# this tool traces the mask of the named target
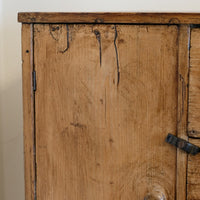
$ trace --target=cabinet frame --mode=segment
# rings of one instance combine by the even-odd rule
[[[33,86],[34,57],[34,24],[43,23],[68,23],[101,24],[108,24],[112,23],[121,24],[133,24],[142,25],[146,24],[148,25],[152,24],[159,25],[172,25],[176,24],[178,27],[178,37],[177,44],[178,48],[177,69],[178,93],[177,98],[178,103],[177,120],[178,118],[177,129],[177,136],[182,138],[188,141],[188,105],[189,71],[190,59],[189,61],[190,53],[190,32],[194,24],[200,24],[200,14],[164,13],[18,13],[18,21],[22,23],[22,52],[23,68],[23,106],[24,134],[25,178],[25,195],[27,200],[35,200],[37,197],[36,190],[37,168],[35,160],[35,107],[34,102],[35,102]],[[188,155],[177,149],[176,182],[176,200],[182,200],[187,198],[187,177]]]

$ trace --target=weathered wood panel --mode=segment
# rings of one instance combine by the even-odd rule
[[[178,118],[177,133],[177,137],[179,137],[183,139],[188,140],[187,132],[187,128],[188,106],[188,83],[189,61],[189,49],[188,47],[190,43],[190,27],[187,25],[182,25],[179,29],[179,34],[178,47],[179,51],[178,74]],[[187,167],[187,154],[181,150],[177,148],[177,183],[176,200],[185,200],[187,191],[186,193]]]
[[[52,12],[23,12],[18,14],[18,20],[19,22],[30,23],[140,23],[163,24],[200,24],[200,14],[196,13],[66,13],[58,12],[60,13]]]
[[[23,92],[23,118],[24,146],[24,158],[25,180],[25,192],[26,192],[25,196],[26,200],[34,200],[35,190],[35,171],[34,148],[34,99],[32,87],[32,81],[33,59],[33,25],[26,24],[22,24],[22,58]]]
[[[200,200],[200,167],[200,154],[198,154],[194,156],[190,155],[188,157],[188,170],[187,187],[188,188],[187,191],[188,191],[187,198],[188,196],[187,200]],[[200,146],[200,140],[196,139],[189,139],[190,142],[196,145]]]
[[[37,76],[36,107],[36,150],[37,172],[37,200],[67,199],[74,200],[151,199],[165,198],[169,200],[175,200],[176,176],[176,150],[165,143],[165,138],[168,132],[175,133],[177,126],[177,92],[178,88],[177,73],[177,62],[178,54],[177,43],[178,31],[176,26],[87,25],[52,25],[35,25],[35,65]]]
[[[190,59],[190,74],[189,81],[190,79],[189,88],[189,106],[188,123],[188,127],[189,135],[193,137],[200,137],[200,29],[198,28],[193,28],[191,32],[191,40]]]

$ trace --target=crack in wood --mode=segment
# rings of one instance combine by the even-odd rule
[[[181,121],[181,119],[184,113],[184,106],[185,102],[186,88],[184,77],[180,74],[179,75],[181,83],[181,96],[182,100],[181,98],[182,102],[181,109],[180,117],[179,121]]]
[[[86,128],[86,125],[78,123],[72,123],[71,121],[70,125],[75,127],[83,129],[84,128]]]
[[[116,42],[118,35],[117,28],[115,24],[114,27],[115,31],[114,44],[116,55],[117,69],[117,87],[119,84],[120,78],[119,63],[118,52]]]
[[[106,115],[107,117],[107,111],[106,98],[106,87],[105,89],[105,104],[104,102],[105,106],[105,125],[106,123],[107,119]]]
[[[66,24],[67,36],[67,46],[63,51],[59,51],[62,53],[68,52],[66,51],[68,50],[70,45],[69,44],[69,29],[68,24]]]
[[[96,38],[99,44],[99,52],[100,62],[100,66],[101,68],[102,58],[102,54],[101,41],[101,36],[100,32],[96,29],[95,31],[94,29],[94,33],[96,36]]]

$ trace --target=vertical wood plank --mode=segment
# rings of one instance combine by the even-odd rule
[[[194,137],[200,137],[200,88],[200,61],[200,28],[193,28],[191,31],[191,41],[190,60],[190,68],[189,87],[189,97],[188,126],[188,130],[189,136]]]
[[[187,189],[188,193],[187,196],[187,200],[200,200],[200,165],[200,154],[198,154],[194,156],[193,155],[189,155],[188,158],[188,172],[187,185]],[[189,141],[190,142],[198,146],[200,146],[200,140],[198,139],[196,139],[190,138]]]
[[[31,24],[22,24],[22,62],[23,62],[22,66],[23,88],[23,115],[24,137],[24,152],[25,186],[25,199],[28,200],[34,200],[35,192],[35,177],[34,144],[34,96],[32,88],[32,82],[33,60],[33,25]]]
[[[189,49],[188,49],[190,42],[190,27],[186,25],[181,25],[179,29],[179,35],[178,46],[179,52],[178,61],[179,59],[178,66],[178,115],[177,132],[177,136],[186,140],[188,140],[187,133],[187,114],[188,108],[187,110],[188,100],[188,82],[189,60]],[[177,149],[177,188],[176,199],[178,200],[182,200],[186,199],[186,185],[187,163],[187,154],[181,150]]]

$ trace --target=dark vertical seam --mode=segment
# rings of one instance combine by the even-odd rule
[[[177,73],[176,71],[177,75],[177,116],[176,129],[177,137],[178,135],[178,128],[179,124],[178,126],[179,122],[178,123],[179,119],[179,97],[180,99],[179,90],[180,86],[179,81],[179,54],[180,48],[179,50],[180,36],[180,26],[177,26],[178,30],[176,42],[177,47],[177,51],[176,55],[177,61],[176,60],[177,64]],[[175,199],[177,199],[177,172],[178,162],[177,164],[178,160],[178,149],[176,149],[176,164],[175,173],[176,171],[175,176]]]
[[[190,55],[191,43],[191,29],[192,31],[191,27],[189,27],[188,34],[189,35],[188,40],[188,76],[187,74],[188,83],[186,88],[187,90],[187,113],[186,128],[186,133],[188,137],[188,118],[189,114],[188,116],[189,110],[189,91],[190,75],[190,61],[191,53]],[[187,188],[188,182],[188,156],[187,154],[186,167],[186,200],[188,199],[188,186]],[[188,139],[189,141],[189,138]]]
[[[106,119],[107,121],[106,117],[107,113],[106,115],[107,110],[106,99],[106,87],[105,90],[105,125],[106,123]]]
[[[120,78],[119,63],[118,52],[116,42],[118,35],[117,28],[115,24],[114,27],[115,31],[114,44],[116,55],[117,69],[117,87],[119,84]]]
[[[33,130],[34,128],[33,133],[33,146],[34,162],[34,170],[35,174],[33,175],[35,175],[34,182],[34,200],[37,200],[37,167],[36,150],[36,113],[35,96],[35,91],[33,91]],[[31,60],[33,67],[33,71],[35,71],[34,51],[34,47],[35,43],[34,45],[35,35],[34,24],[32,24],[32,50],[31,48],[32,56],[31,54],[32,58],[32,62]]]

